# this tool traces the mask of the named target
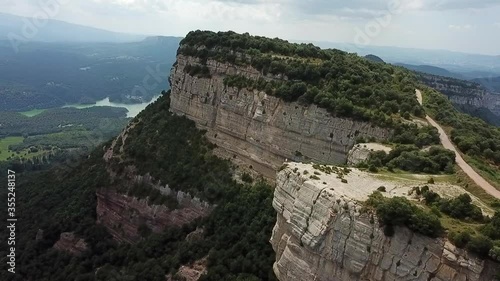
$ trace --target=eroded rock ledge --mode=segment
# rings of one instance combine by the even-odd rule
[[[405,228],[397,228],[394,237],[386,237],[373,214],[366,213],[362,214],[360,200],[365,200],[375,185],[362,185],[342,182],[336,175],[322,176],[320,180],[311,179],[313,168],[309,165],[289,163],[287,168],[278,173],[273,205],[278,213],[277,220],[271,240],[272,245],[276,253],[276,261],[273,268],[280,281],[326,281],[395,280],[450,281],[460,280],[479,281],[491,281],[499,265],[489,261],[485,261],[456,248],[444,239],[434,239],[416,234]],[[354,171],[350,178],[362,176],[359,171]],[[303,175],[306,168],[310,172]]]
[[[186,66],[199,64],[199,59],[178,54],[177,63],[170,74],[171,90],[171,109],[174,113],[185,116],[195,121],[198,127],[207,131],[207,138],[218,146],[220,155],[232,159],[232,161],[247,167],[251,165],[253,169],[268,178],[275,178],[275,172],[287,158],[295,161],[310,160],[320,163],[345,164],[348,152],[354,144],[357,137],[374,137],[378,140],[386,140],[390,134],[389,130],[373,126],[369,123],[359,122],[344,118],[334,118],[325,110],[314,105],[304,106],[294,103],[287,103],[278,98],[266,94],[262,92],[224,86],[224,78],[230,75],[242,75],[253,80],[261,77],[265,79],[287,79],[282,77],[265,76],[256,69],[208,60],[207,64],[212,78],[200,78],[191,76],[183,71]]]

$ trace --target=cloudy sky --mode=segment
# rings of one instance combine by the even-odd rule
[[[188,31],[197,29],[222,30],[229,30],[292,40],[345,42],[349,43],[434,49],[445,49],[465,52],[500,55],[500,0],[216,0],[24,0],[0,0],[0,11],[25,16],[35,15],[58,1],[61,5],[60,10],[52,17],[59,20],[116,31],[152,35],[165,35],[184,36]]]

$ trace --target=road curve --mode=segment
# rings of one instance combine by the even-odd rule
[[[476,184],[489,194],[498,199],[500,199],[500,191],[493,186],[475,171],[473,169],[462,157],[458,151],[452,143],[441,126],[430,117],[426,114],[426,120],[434,127],[438,130],[440,137],[441,142],[444,147],[455,152],[457,165],[466,173],[468,177],[472,179]],[[417,89],[416,92],[418,102],[422,105],[422,96],[421,91]]]

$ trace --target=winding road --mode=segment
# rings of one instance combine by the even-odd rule
[[[426,120],[434,127],[438,130],[440,137],[441,142],[444,147],[455,152],[457,165],[466,173],[468,177],[472,179],[476,184],[489,194],[498,199],[500,199],[500,191],[493,186],[475,171],[473,169],[462,157],[458,151],[452,143],[446,133],[441,126],[430,117],[426,114]],[[423,104],[422,95],[421,91],[417,89],[416,94],[418,101],[421,105]]]

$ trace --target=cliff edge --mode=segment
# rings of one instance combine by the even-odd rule
[[[331,174],[326,174],[309,164],[288,163],[286,168],[277,174],[277,183],[273,205],[278,214],[271,241],[277,256],[274,268],[277,278],[282,281],[329,280],[355,281],[362,280],[415,280],[452,281],[456,280],[485,281],[493,280],[498,265],[490,261],[480,259],[464,250],[458,249],[443,238],[434,239],[413,232],[406,228],[397,227],[393,237],[387,237],[379,225],[375,214],[364,211],[362,203],[376,189],[380,182],[376,177],[355,169],[337,168],[333,167]],[[400,182],[387,187],[388,191],[386,196],[407,196],[412,184]]]

